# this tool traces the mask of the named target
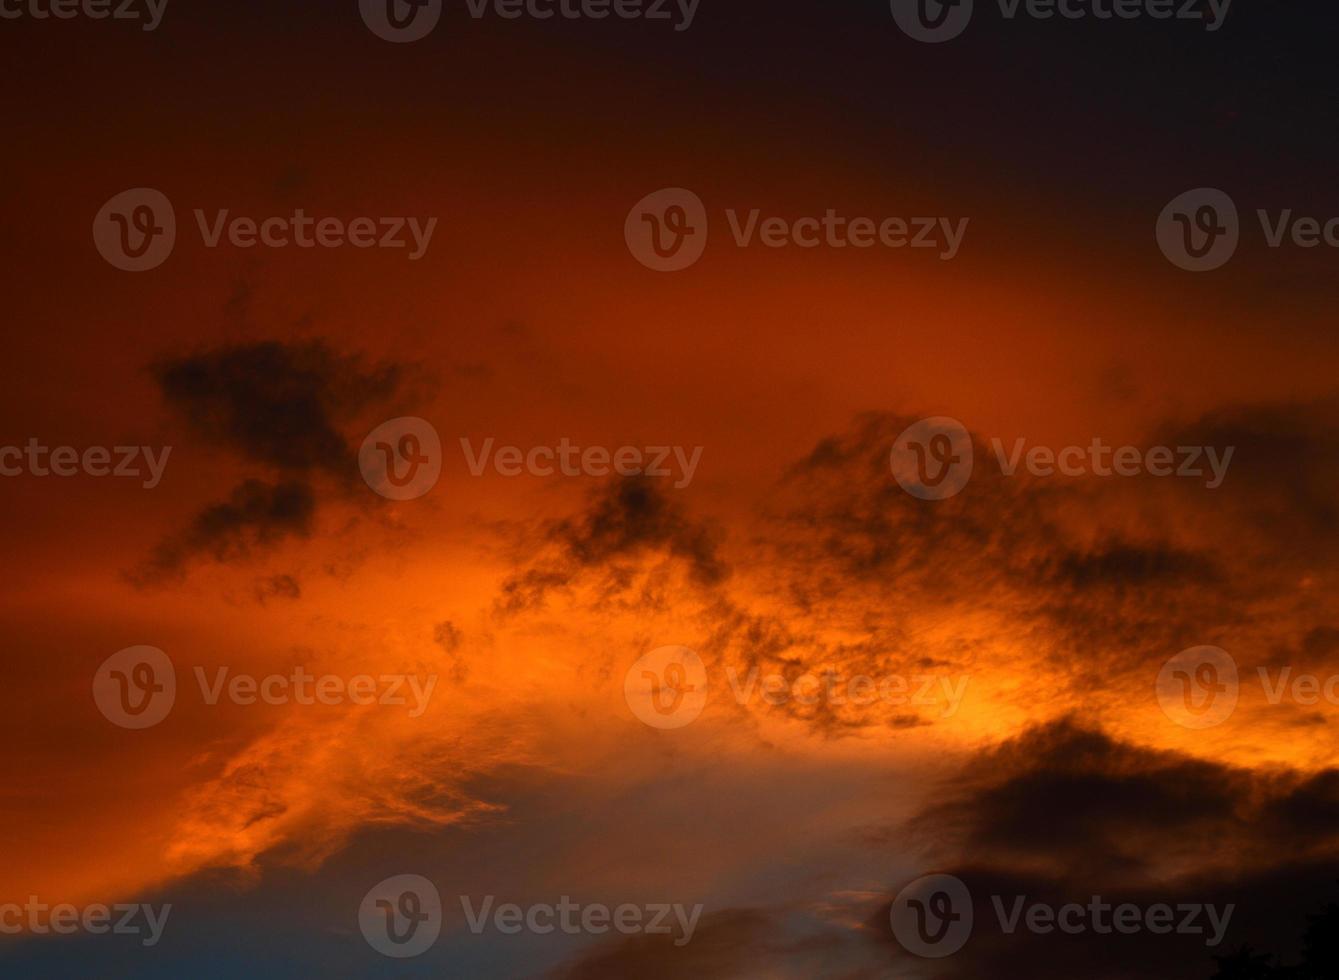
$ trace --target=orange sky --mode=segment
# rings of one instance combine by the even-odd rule
[[[462,880],[488,887],[470,844],[514,833],[522,851],[504,873],[516,891],[541,896],[580,880],[596,892],[679,890],[736,909],[766,893],[856,931],[923,862],[982,859],[959,841],[914,841],[895,829],[946,798],[943,783],[1001,745],[1059,724],[1093,730],[1120,746],[1122,773],[1174,758],[1217,767],[1256,804],[1328,770],[1335,747],[1326,706],[1272,705],[1251,681],[1230,724],[1195,732],[1170,723],[1153,693],[1159,666],[1187,646],[1221,645],[1252,679],[1261,665],[1327,676],[1339,669],[1333,587],[1336,350],[1324,284],[1290,281],[1273,254],[1224,275],[1186,276],[1157,254],[1152,222],[1180,179],[1155,177],[1081,199],[1027,175],[924,142],[920,118],[863,127],[857,104],[796,100],[789,114],[725,70],[681,79],[599,42],[561,53],[525,34],[501,63],[530,73],[495,87],[479,82],[499,25],[480,27],[481,51],[458,38],[406,53],[392,81],[387,52],[331,27],[332,59],[367,60],[277,101],[263,97],[324,60],[293,31],[232,46],[189,19],[182,33],[239,70],[200,74],[189,93],[169,85],[187,55],[159,49],[123,64],[81,27],[71,42],[88,58],[79,86],[118,65],[120,88],[157,94],[103,127],[104,95],[52,77],[43,104],[18,110],[14,130],[28,146],[0,234],[13,280],[0,445],[172,446],[162,485],[96,478],[0,478],[8,559],[0,570],[0,621],[8,638],[0,806],[0,900],[120,901],[182,889],[265,889],[287,874],[347,876],[385,834],[420,833]],[[288,466],[200,419],[219,409],[167,393],[162,371],[268,345],[298,360],[317,350],[333,364],[320,421],[338,435],[348,467]],[[1180,480],[1000,477],[987,445],[1022,438],[1039,445],[1240,439],[1223,489]],[[433,215],[440,227],[423,261],[392,252],[204,249],[190,213],[195,207],[244,214]],[[784,215],[970,215],[965,249],[952,263],[909,252],[734,248],[724,209]],[[703,447],[691,486],[651,485],[655,521],[637,515],[619,478],[470,475],[458,440],[535,447],[568,438],[581,445]],[[423,715],[375,707],[204,705],[190,669],[226,666],[234,673],[434,674],[439,683]],[[961,706],[791,712],[731,698],[728,679],[754,666],[793,677],[818,670],[967,679]],[[144,581],[153,554],[245,480],[306,480],[317,502],[311,526],[217,559],[201,547],[159,580]],[[932,414],[959,418],[975,439],[979,474],[960,498],[931,504],[901,493],[885,461],[900,430]],[[628,207],[660,186],[692,187],[708,204],[713,238],[698,266],[669,276],[639,266],[622,240]],[[174,201],[182,238],[163,268],[132,276],[103,263],[88,234],[94,214],[113,193],[153,185]],[[403,414],[429,419],[445,444],[441,482],[419,501],[383,501],[357,479],[353,456],[372,427]],[[677,733],[642,726],[623,699],[624,672],[645,652],[675,643],[700,653],[712,682],[703,718]],[[170,719],[144,732],[111,726],[89,696],[94,671],[111,653],[143,643],[173,658],[181,691]],[[396,383],[359,403],[341,387],[394,365]],[[576,801],[545,827],[526,823],[552,795]],[[1167,876],[1220,866],[1196,853]],[[279,575],[299,584],[296,598],[265,592]],[[278,369],[261,390],[309,383]],[[608,86],[613,70],[634,72],[636,86]],[[226,411],[257,409],[228,388]],[[665,850],[638,862],[650,838]]]

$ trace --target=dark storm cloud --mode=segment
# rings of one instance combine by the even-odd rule
[[[1339,665],[1339,629],[1326,625],[1312,628],[1301,635],[1292,643],[1280,643],[1274,646],[1268,657],[1261,657],[1259,665],[1279,669],[1292,667],[1295,673],[1311,672],[1321,674],[1335,673]]]
[[[537,544],[543,554],[504,581],[498,609],[506,615],[541,604],[549,591],[566,587],[588,572],[601,576],[605,595],[620,592],[631,583],[630,562],[655,552],[684,562],[695,581],[704,586],[714,586],[729,576],[729,568],[717,553],[721,535],[713,525],[688,518],[681,507],[647,478],[634,477],[610,481],[594,494],[587,510],[576,516],[548,523],[539,534]]]
[[[1339,481],[1339,413],[1333,400],[1297,405],[1237,408],[1153,429],[1146,445],[1216,447],[1220,461],[1230,446],[1233,454],[1222,485],[1211,491],[1200,478],[1004,475],[985,437],[973,436],[975,467],[962,493],[941,501],[921,501],[902,490],[893,477],[888,456],[898,435],[919,418],[882,413],[860,416],[847,431],[829,436],[789,471],[770,507],[769,550],[761,565],[776,577],[775,590],[804,615],[845,616],[845,628],[875,629],[900,622],[984,621],[999,625],[998,646],[1008,650],[1026,638],[1032,661],[1060,669],[1057,678],[1084,685],[1142,671],[1189,646],[1217,642],[1256,662],[1296,656],[1337,621],[1330,596]]]
[[[1163,545],[1139,547],[1124,543],[1115,543],[1091,551],[1083,552],[1070,551],[1050,557],[1040,570],[1044,580],[1075,589],[1142,587],[1164,582],[1189,581],[1210,582],[1217,576],[1213,561],[1203,555]]]
[[[829,677],[839,691],[836,697],[792,698],[770,703],[767,710],[805,723],[816,736],[835,738],[856,735],[875,725],[899,730],[933,724],[932,718],[942,718],[945,706],[936,703],[929,718],[912,711],[888,711],[888,705],[847,696],[852,679],[862,677],[875,681],[891,675],[907,677],[911,690],[920,687],[917,679],[953,664],[907,655],[913,644],[905,632],[893,625],[870,626],[862,640],[831,642],[815,631],[800,631],[781,618],[748,609],[722,599],[709,607],[706,618],[711,628],[700,648],[719,656],[730,684],[747,690],[767,676],[783,676],[792,690],[800,684],[806,692]]]
[[[942,787],[940,800],[915,817],[907,830],[916,840],[929,841],[943,868],[968,884],[977,922],[968,946],[945,962],[943,977],[1061,978],[1081,975],[1126,980],[1145,976],[1203,978],[1213,974],[1212,954],[1226,954],[1245,942],[1290,951],[1309,914],[1339,891],[1339,772],[1328,770],[1308,777],[1284,771],[1258,772],[1130,745],[1068,719],[1033,729],[982,754]],[[1069,903],[1087,904],[1096,896],[1109,905],[1130,902],[1139,905],[1201,903],[1236,907],[1226,940],[1219,949],[1206,949],[1203,936],[1036,933],[1021,927],[1010,935],[999,924],[999,907],[1012,908],[1018,895],[1056,907]],[[875,919],[895,958],[904,955],[887,929],[887,903]]]
[[[1229,511],[1239,536],[1264,537],[1289,565],[1328,554],[1339,533],[1339,402],[1329,400],[1310,404],[1239,407],[1212,412],[1186,426],[1168,427],[1161,437],[1170,445],[1235,446],[1230,474],[1213,501]]]
[[[354,448],[341,433],[340,426],[369,405],[387,399],[401,383],[402,370],[393,364],[368,367],[358,358],[339,354],[320,341],[293,344],[271,341],[220,348],[189,356],[162,361],[154,367],[154,375],[166,399],[202,436],[255,462],[294,472],[320,470],[343,479],[352,479]]]
[[[1166,837],[1193,848],[1229,836],[1242,841],[1250,830],[1243,809],[1263,788],[1249,773],[1171,753],[1156,752],[1120,742],[1068,718],[1030,731],[983,754],[941,790],[945,799],[920,816],[913,826],[923,835],[932,832],[940,839],[952,838],[954,850],[971,861],[984,855],[1033,867],[1044,864],[1059,872],[1106,876],[1116,883],[1154,873],[1169,854]]]
[[[890,931],[887,902],[871,918],[869,926],[887,946],[887,962],[920,971],[912,975],[945,980],[1072,980],[1076,977],[1094,980],[1208,980],[1216,976],[1217,958],[1230,956],[1244,947],[1274,950],[1286,962],[1297,959],[1299,940],[1310,918],[1338,895],[1339,862],[1330,860],[1300,865],[1285,858],[1279,866],[1238,876],[1192,877],[1162,884],[1126,887],[1095,879],[1065,879],[1024,871],[975,866],[958,867],[949,872],[964,882],[971,894],[974,923],[971,937],[963,948],[947,958],[931,961],[913,956],[900,947]],[[1078,934],[1033,931],[1020,922],[1010,933],[1001,924],[1001,908],[1006,917],[1012,915],[1022,897],[1024,909],[1040,903],[1052,908],[1101,902],[1110,909],[1127,903],[1144,910],[1161,904],[1171,907],[1173,931],[1163,935],[1144,929],[1128,934],[1111,931],[1111,911],[1105,912],[1107,933],[1088,928]],[[1210,945],[1216,929],[1206,911],[1187,921],[1188,906],[1212,906],[1225,925],[1219,945]],[[1176,932],[1175,926],[1183,924],[1203,932]]]
[[[1064,660],[1066,679],[1083,663],[1096,669],[1109,660],[1130,671],[1143,659],[1202,641],[1199,623],[1222,623],[1225,598],[1205,586],[1218,579],[1217,559],[1198,544],[1170,541],[1166,530],[1131,515],[1124,496],[1130,489],[1109,480],[1004,476],[985,442],[975,438],[973,477],[959,495],[940,501],[922,501],[905,492],[893,478],[889,454],[899,434],[919,419],[886,413],[859,417],[849,431],[826,439],[788,474],[774,502],[770,554],[764,565],[778,580],[775,590],[808,616],[842,617],[841,626],[866,632],[874,650],[914,623],[947,623],[951,633],[936,649],[923,649],[902,639],[894,649],[967,663],[976,643],[990,646],[992,661],[1027,637],[1032,660]],[[1093,527],[1110,527],[1095,539]]]
[[[893,478],[888,457],[899,434],[919,419],[884,413],[872,413],[859,417],[847,432],[826,438],[788,472],[775,505],[781,524],[795,533],[786,540],[785,551],[796,545],[817,574],[806,585],[806,593],[816,598],[845,591],[852,577],[864,581],[898,580],[899,587],[942,594],[940,572],[947,566],[980,562],[973,571],[988,581],[1001,575],[1025,573],[1036,539],[1056,536],[1049,513],[1055,500],[1073,492],[1060,484],[1025,488],[1024,481],[1007,479],[986,464],[988,448],[974,440],[973,450],[978,463],[964,492],[947,500],[931,502],[916,499],[901,489]]]
[[[646,547],[662,547],[671,554],[687,561],[700,581],[706,584],[717,583],[726,576],[727,570],[716,556],[717,536],[704,524],[692,521],[648,478],[631,478],[615,482],[587,513],[577,520],[562,520],[551,527],[550,538],[560,543],[566,552],[579,566],[590,567]]]
[[[145,586],[180,577],[193,560],[204,555],[220,563],[242,560],[289,537],[309,536],[318,504],[317,473],[348,489],[357,479],[356,448],[342,432],[363,410],[392,398],[404,380],[404,368],[394,364],[367,365],[360,357],[339,353],[320,340],[295,343],[268,341],[228,346],[158,361],[151,369],[166,402],[208,443],[235,452],[250,464],[266,467],[279,474],[275,480],[247,478],[235,487],[228,500],[207,505],[185,529],[166,538],[131,578]],[[260,602],[271,597],[298,598],[300,589],[280,576],[256,594]]]
[[[247,558],[253,550],[271,546],[291,536],[307,537],[310,533],[316,508],[316,501],[310,486],[302,481],[290,481],[274,484],[250,478],[236,487],[227,501],[207,506],[192,522],[188,528],[162,542],[133,577],[142,584],[151,584],[181,575],[191,559],[204,554],[219,562],[226,562]]]
[[[1308,463],[1298,476],[1303,490],[1270,479],[1273,465],[1288,459],[1326,451],[1327,404],[1241,412],[1157,431],[1147,444],[1236,446],[1225,483],[1212,491],[1200,480],[1150,476],[1004,476],[985,437],[974,437],[975,470],[964,490],[952,499],[925,502],[906,493],[893,478],[888,455],[899,434],[919,418],[878,412],[859,416],[847,431],[827,436],[789,470],[764,505],[761,532],[724,541],[642,480],[610,483],[585,510],[521,542],[528,554],[504,584],[497,608],[505,614],[535,608],[552,592],[584,585],[583,601],[620,603],[648,611],[663,608],[665,594],[648,583],[646,559],[683,558],[700,584],[723,585],[728,562],[748,569],[740,590],[720,588],[699,603],[700,652],[746,679],[751,671],[781,675],[793,683],[808,674],[879,678],[930,673],[948,679],[971,676],[979,691],[977,664],[999,673],[1044,672],[1059,712],[1096,692],[1127,691],[1146,698],[1149,680],[1176,651],[1203,644],[1224,645],[1246,666],[1277,661],[1299,665],[1330,657],[1327,638],[1336,620],[1322,586],[1330,563],[1298,562],[1296,549],[1267,533],[1237,534],[1243,508],[1287,508],[1294,494],[1320,501],[1329,485],[1325,461]],[[889,714],[882,703],[867,710],[822,699],[771,706],[828,736],[947,720],[948,715]],[[1298,587],[1308,574],[1317,580],[1310,593]]]

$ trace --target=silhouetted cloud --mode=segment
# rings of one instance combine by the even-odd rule
[[[205,554],[220,563],[243,559],[290,536],[308,536],[318,505],[317,474],[347,489],[357,481],[356,449],[342,429],[364,409],[390,399],[401,383],[404,371],[397,364],[366,365],[360,357],[338,353],[319,340],[296,343],[265,341],[222,347],[156,362],[152,372],[168,405],[177,410],[199,437],[277,473],[275,481],[247,478],[236,487],[228,500],[206,506],[185,530],[167,537],[131,578],[144,586],[182,576],[192,559]],[[299,590],[284,583],[274,594],[297,599]]]
[[[692,519],[648,477],[613,479],[594,494],[588,508],[579,515],[546,523],[534,543],[540,554],[504,581],[498,610],[507,615],[541,604],[550,590],[566,587],[586,572],[608,576],[607,587],[617,590],[619,583],[618,562],[637,559],[653,552],[684,562],[695,581],[702,586],[714,586],[728,577],[730,569],[717,553],[721,533],[709,523]]]
[[[1339,856],[1339,770],[1306,775],[1280,769],[1256,771],[1127,744],[1070,718],[1035,728],[982,753],[940,789],[940,797],[905,828],[914,838],[930,842],[940,870],[962,879],[972,894],[976,925],[967,947],[943,962],[943,978],[982,976],[1056,978],[1080,975],[1126,980],[1145,976],[1206,977],[1213,971],[1210,953],[1225,954],[1243,942],[1289,934],[1285,923],[1299,923],[1333,889]],[[1235,907],[1224,944],[1211,950],[1200,935],[1037,932],[1021,927],[1010,934],[1001,927],[999,908],[1012,908],[1018,896],[1055,907],[1098,899],[1110,906],[1200,903]],[[896,958],[904,956],[885,925],[882,930]],[[879,910],[886,924],[888,905]]]
[[[296,599],[301,597],[301,585],[294,576],[286,574],[280,574],[267,577],[257,582],[256,589],[256,599],[263,604],[270,599]]]
[[[397,365],[366,366],[360,358],[339,354],[320,341],[293,344],[271,341],[219,348],[157,363],[153,372],[167,402],[179,411],[197,432],[215,444],[237,451],[246,458],[284,471],[305,472],[318,469],[344,480],[355,478],[354,448],[345,438],[339,427],[367,406],[389,398],[401,381],[402,371]]]
[[[287,481],[276,485],[250,478],[236,487],[227,501],[207,506],[192,522],[189,527],[161,543],[133,577],[145,585],[180,575],[188,562],[197,555],[206,555],[221,563],[247,557],[254,549],[268,547],[290,536],[304,537],[310,534],[316,503],[310,485],[300,481]]]

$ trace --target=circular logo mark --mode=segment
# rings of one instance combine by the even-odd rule
[[[973,14],[974,0],[891,0],[892,14],[899,27],[909,36],[916,40],[927,43],[938,43],[950,40],[962,34],[970,22]]]
[[[174,248],[176,237],[175,212],[168,198],[159,191],[148,188],[137,188],[125,191],[113,197],[100,209],[93,223],[93,237],[96,248],[108,263],[123,271],[140,272],[153,269],[165,262]]]
[[[1160,706],[1169,719],[1186,728],[1197,730],[1213,727],[1227,720],[1237,708],[1240,687],[1238,669],[1234,659],[1224,650],[1215,646],[1197,646],[1180,652],[1165,663],[1158,675],[1156,690]]]
[[[700,259],[705,249],[708,235],[708,220],[705,205],[695,193],[681,188],[667,188],[648,195],[633,207],[625,221],[625,239],[630,252],[641,264],[655,271],[674,272],[688,268]]]
[[[646,725],[660,729],[677,729],[685,726],[697,719],[706,705],[708,694],[707,672],[703,661],[693,650],[680,646],[664,646],[644,655],[626,673],[624,687],[625,698],[634,715]]]
[[[404,874],[387,878],[373,887],[364,897],[359,908],[359,926],[368,944],[384,956],[400,959],[419,956],[433,946],[439,936],[442,924],[441,896],[432,882],[420,875]]]
[[[908,493],[922,500],[942,500],[956,495],[964,489],[973,472],[974,455],[971,437],[966,428],[957,420],[950,417],[933,417],[919,421],[903,431],[895,441],[890,460],[892,472],[899,485]]]
[[[974,911],[970,893],[966,885],[954,876],[938,874],[922,877],[903,888],[893,903],[890,912],[890,921],[895,938],[909,952],[919,957],[933,959],[944,958],[960,951],[970,939],[974,922]]]
[[[386,422],[375,428],[364,440],[359,452],[359,465],[363,478],[370,488],[383,497],[398,501],[417,499],[428,493],[439,481],[442,465],[442,453],[440,439],[434,427],[424,419],[413,417],[400,417]]]
[[[1234,201],[1223,191],[1211,188],[1199,188],[1180,195],[1166,206],[1158,219],[1156,235],[1159,246],[1165,257],[1179,268],[1194,272],[1212,271],[1226,264],[1236,252],[1240,238],[1239,215]]]
[[[369,29],[380,38],[395,43],[407,43],[421,40],[434,30],[442,14],[442,0],[360,0],[359,4],[362,17]]]
[[[175,669],[169,657],[159,648],[142,645],[123,649],[105,660],[95,673],[92,686],[93,699],[104,717],[120,727],[137,730],[152,727],[166,718],[175,703],[176,686]]]

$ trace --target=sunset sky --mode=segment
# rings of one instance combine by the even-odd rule
[[[164,461],[160,482],[94,474],[0,476],[6,560],[1,565],[0,903],[172,905],[160,942],[123,935],[0,935],[0,977],[834,978],[1211,978],[1215,957],[1249,946],[1295,960],[1307,916],[1339,894],[1338,698],[1269,697],[1275,679],[1339,676],[1339,338],[1339,249],[1268,246],[1255,212],[1337,217],[1333,11],[1319,0],[1233,6],[1220,30],[1177,21],[1011,20],[984,0],[961,39],[926,45],[901,32],[886,3],[701,0],[693,22],[480,16],[449,0],[433,34],[403,45],[377,38],[353,3],[169,2],[155,31],[115,20],[2,18],[6,186],[0,242],[8,275],[0,447],[148,447]],[[987,896],[1235,906],[1222,946],[1189,935],[1002,934]],[[437,219],[428,249],[207,247],[195,213]],[[960,250],[736,246],[727,214],[969,219]],[[460,900],[701,905],[695,936],[470,932]],[[1003,473],[992,446],[1088,447],[1232,447],[1224,478]],[[208,703],[196,682],[201,674],[433,678],[425,705]],[[1154,226],[1169,200],[1200,187],[1222,188],[1241,210],[1241,248],[1224,269],[1186,273],[1160,252]],[[702,260],[678,273],[645,268],[624,241],[629,209],[660,188],[688,188],[704,202],[711,232]],[[929,873],[960,878],[976,899],[976,934],[955,956],[917,957],[889,927],[901,889]],[[90,231],[105,203],[130,188],[156,188],[176,209],[177,245],[160,268],[128,273],[103,260]],[[422,956],[386,958],[360,932],[359,905],[378,882],[409,873],[432,881],[442,896],[441,937]],[[972,479],[950,499],[920,500],[896,480],[889,456],[903,431],[930,416],[957,419],[970,437]],[[162,722],[136,731],[109,721],[93,694],[100,664],[138,645],[161,649],[175,666],[176,701]],[[410,416],[440,436],[440,480],[417,500],[383,498],[360,475],[360,446],[376,427]],[[498,447],[667,448],[672,477],[471,472],[470,454]],[[1226,650],[1241,673],[1236,712],[1208,728],[1178,724],[1158,698],[1159,671],[1182,650]],[[671,645],[700,656],[708,683],[701,716],[677,729],[643,723],[624,687],[639,657]],[[907,698],[770,703],[760,678],[820,676],[907,681]]]

